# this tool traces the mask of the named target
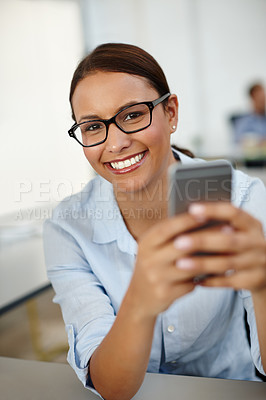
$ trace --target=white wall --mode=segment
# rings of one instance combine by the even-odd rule
[[[82,148],[67,136],[67,129],[73,124],[68,103],[68,92],[72,75],[78,61],[82,57],[83,44],[78,3],[74,1],[54,0],[0,0],[0,51],[1,57],[0,88],[0,179],[1,185],[0,214],[34,206],[44,206],[51,202],[58,201],[73,191],[77,191],[89,177],[88,167],[83,155]]]
[[[233,111],[245,111],[249,106],[248,97],[246,93],[247,87],[256,79],[263,80],[266,84],[266,47],[265,43],[266,33],[266,0],[227,0],[219,1],[197,0],[198,28],[197,43],[199,59],[199,74],[202,97],[201,112],[202,110],[201,132],[206,132],[206,152],[218,153],[222,151],[225,153],[229,153],[228,129],[226,118]]]

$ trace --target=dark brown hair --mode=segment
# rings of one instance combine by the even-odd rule
[[[258,82],[257,82],[253,84],[248,88],[248,93],[251,98],[252,98],[255,92],[259,89],[263,88],[263,87],[262,83]]]
[[[145,78],[152,88],[156,90],[160,97],[170,91],[164,72],[156,60],[148,53],[144,50],[134,45],[119,43],[106,43],[98,46],[80,62],[75,71],[72,79],[69,98],[71,106],[73,119],[75,120],[75,117],[72,105],[72,98],[77,85],[80,81],[90,74],[97,71],[116,72],[120,72],[138,76]],[[179,148],[179,150],[191,156],[193,156],[191,152]],[[164,103],[164,107],[167,103],[167,98]]]

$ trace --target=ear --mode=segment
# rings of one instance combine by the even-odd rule
[[[177,126],[178,120],[178,100],[176,95],[174,94],[173,94],[168,98],[168,102],[166,108],[166,113],[168,117],[169,125],[169,129],[171,134],[175,131]]]

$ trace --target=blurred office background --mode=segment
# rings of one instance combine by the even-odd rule
[[[229,117],[232,113],[248,111],[250,106],[246,90],[249,84],[256,80],[266,83],[266,53],[265,49],[266,27],[266,0],[48,0],[0,0],[0,52],[1,56],[0,73],[0,181],[1,187],[0,210],[0,251],[4,252],[7,246],[15,246],[18,240],[23,241],[34,235],[41,239],[41,222],[50,212],[51,207],[68,195],[80,190],[93,174],[83,155],[82,148],[67,135],[67,131],[72,124],[68,95],[71,77],[79,60],[97,45],[104,42],[126,42],[141,46],[155,57],[164,69],[172,91],[178,95],[180,104],[178,128],[173,138],[174,143],[188,148],[203,157],[233,157],[235,149],[232,144],[232,135]],[[11,312],[23,312],[14,310],[6,313],[0,319],[0,333],[14,331],[7,319]],[[51,329],[55,329],[58,315],[58,311],[47,313],[55,316],[50,322]],[[27,256],[37,269],[38,256],[34,261],[28,251]],[[47,306],[51,303],[52,293],[41,297],[48,299]],[[6,285],[0,264],[0,279]],[[63,324],[57,330],[63,333]],[[12,253],[16,253],[16,246]]]
[[[90,176],[90,170],[83,156],[82,149],[66,133],[72,123],[68,99],[70,81],[75,67],[84,54],[100,43],[108,41],[118,41],[137,44],[153,54],[165,71],[172,91],[178,94],[180,104],[179,125],[173,141],[206,156],[231,155],[231,134],[227,116],[234,111],[246,111],[249,107],[249,100],[246,94],[247,85],[257,79],[266,82],[266,53],[265,49],[266,27],[266,0],[260,0],[86,0],[0,0],[0,52],[1,56],[0,77],[0,125],[1,143],[0,150],[1,214],[16,211],[20,206],[29,207],[58,201],[73,191],[78,191]]]

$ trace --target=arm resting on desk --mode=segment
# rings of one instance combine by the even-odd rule
[[[145,376],[146,371],[149,360],[154,327],[156,318],[147,319],[142,317],[138,312],[134,311],[134,301],[131,302],[130,296],[126,296],[120,309],[116,319],[109,333],[92,355],[90,363],[90,371],[91,379],[95,388],[107,400],[131,399],[139,389]]]

